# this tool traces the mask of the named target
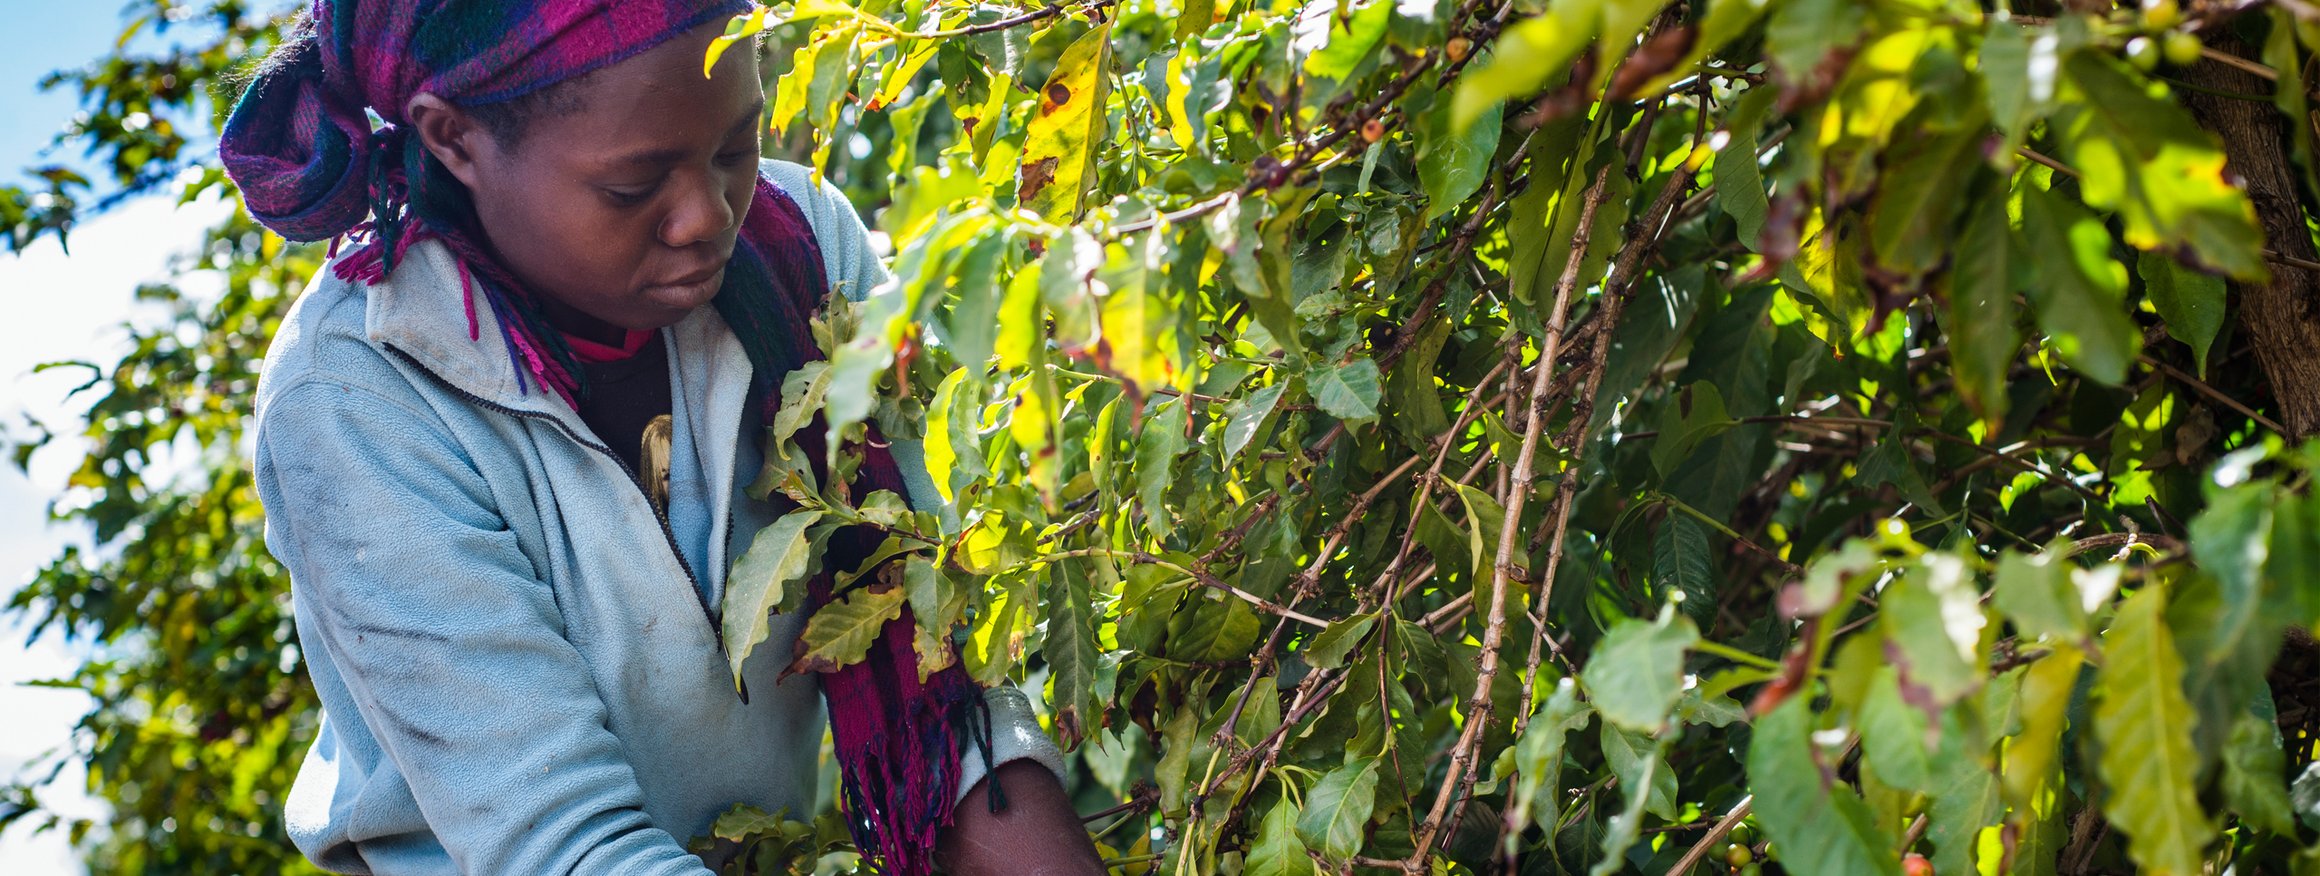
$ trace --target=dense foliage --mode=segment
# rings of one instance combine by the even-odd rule
[[[830,363],[792,375],[777,450],[821,412],[833,432],[922,433],[949,507],[916,514],[779,453],[762,484],[807,502],[742,557],[726,608],[737,646],[763,611],[793,603],[816,537],[840,522],[888,526],[898,561],[810,624],[806,666],[858,658],[863,629],[909,605],[931,638],[957,627],[958,657],[981,680],[1032,685],[1073,755],[1077,791],[1125,872],[1886,872],[2025,873],[2310,871],[2320,807],[2314,760],[2320,509],[2310,495],[2316,403],[2314,287],[2311,61],[2320,33],[2302,5],[1987,8],[1937,0],[1406,0],[1014,6],[801,0],[735,25],[774,32],[773,152],[818,163],[895,242],[894,287],[826,326]],[[257,351],[314,257],[235,220],[186,264],[228,277],[224,298],[193,300],[93,383],[92,451],[59,514],[95,527],[103,552],[59,558],[11,605],[106,646],[75,680],[99,699],[73,749],[117,814],[89,842],[106,872],[269,872],[297,866],[273,814],[313,719],[237,447]],[[72,76],[92,110],[72,136],[103,150],[123,188],[217,187],[176,132],[213,120],[202,90],[271,37],[265,18],[225,2],[198,50],[110,58]],[[742,811],[719,825],[772,871],[848,867],[838,831]],[[86,184],[52,173],[31,192],[0,188],[12,244],[68,228]],[[171,444],[197,449],[194,471],[149,484],[146,462]],[[183,22],[191,7],[155,0],[132,13]]]
[[[238,210],[226,223],[153,244],[183,250],[170,281],[138,289],[139,299],[161,303],[166,318],[130,324],[130,351],[117,361],[43,366],[88,371],[86,450],[53,510],[58,520],[88,528],[97,551],[65,550],[9,598],[8,609],[30,619],[33,636],[52,628],[96,647],[98,657],[58,684],[86,690],[95,702],[68,745],[52,757],[80,759],[87,768],[89,792],[111,808],[104,823],[60,819],[41,808],[35,788],[54,766],[36,763],[10,790],[0,827],[66,830],[80,842],[95,873],[310,873],[285,838],[280,805],[313,731],[315,703],[293,639],[286,582],[262,543],[263,521],[241,442],[262,355],[281,314],[321,261],[319,249],[287,247]],[[166,0],[142,0],[127,7],[122,37],[100,61],[50,77],[47,86],[76,90],[83,108],[58,139],[103,173],[97,183],[63,166],[40,169],[34,191],[0,185],[0,218],[15,249],[51,233],[65,241],[75,219],[128,197],[159,194],[186,200],[232,194],[214,163],[214,112],[232,98],[230,73],[274,40],[273,10],[231,0],[194,6]],[[50,443],[44,434],[20,435],[12,450],[20,466]],[[57,290],[11,289],[11,296],[71,294]]]
[[[803,416],[776,424],[766,479],[809,506],[760,536],[726,605],[729,620],[790,607],[820,532],[861,521],[892,527],[902,569],[817,615],[800,646],[801,668],[859,656],[865,631],[908,604],[930,637],[963,624],[963,661],[979,679],[1036,684],[1094,782],[1145,804],[1161,831],[1116,839],[1126,856],[1175,873],[1373,869],[1601,873],[1760,866],[1812,873],[1898,873],[1911,853],[1941,872],[2280,872],[2304,845],[2287,775],[2312,757],[2304,699],[2284,709],[2264,679],[2291,628],[2308,649],[2320,539],[2305,488],[2315,459],[2287,444],[2239,333],[2229,284],[2265,285],[2299,260],[2266,235],[2218,137],[2170,94],[2178,82],[2294,121],[2267,149],[2307,162],[2306,26],[2289,10],[1989,10],[1965,3],[1320,0],[1279,5],[1096,3],[1032,10],[809,0],[737,23],[735,36],[776,24],[792,61],[773,98],[775,126],[807,129],[826,170],[894,181],[878,223],[897,243],[895,287],[830,330],[832,360],[789,381],[793,409],[820,407],[837,435],[872,417],[889,433],[922,430],[949,509],[907,515],[897,499],[815,484],[788,442]],[[2259,46],[2278,89],[2256,95],[2188,82],[2204,64],[2197,34]]]

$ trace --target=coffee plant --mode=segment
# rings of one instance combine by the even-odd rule
[[[886,527],[898,570],[815,616],[799,664],[858,659],[876,622],[912,611],[927,665],[958,659],[982,682],[1035,687],[1086,796],[1129,801],[1106,848],[1131,873],[2181,873],[2312,871],[2320,774],[2290,782],[2313,757],[2310,629],[2320,613],[2320,507],[2310,496],[2315,415],[2313,286],[2311,57],[2320,23],[2302,3],[2003,6],[1936,0],[1316,0],[1269,4],[1111,0],[1046,6],[800,0],[736,20],[732,40],[775,32],[774,126],[850,191],[883,189],[895,278],[858,311],[832,310],[824,364],[792,374],[765,480],[806,505],[751,546],[761,578],[728,594],[728,618],[790,608],[820,532],[861,522]],[[946,506],[921,509],[814,480],[792,440],[816,410],[833,438],[919,434]]]

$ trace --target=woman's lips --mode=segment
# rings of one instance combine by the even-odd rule
[[[725,271],[722,266],[712,271],[648,287],[646,291],[647,296],[654,301],[671,307],[688,310],[706,303],[720,290]]]

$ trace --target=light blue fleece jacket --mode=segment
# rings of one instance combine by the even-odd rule
[[[481,340],[471,340],[459,275],[446,250],[421,243],[384,283],[367,287],[322,274],[280,325],[258,391],[255,468],[270,548],[291,575],[297,632],[325,717],[286,803],[288,832],[305,855],[332,871],[386,874],[707,874],[682,844],[736,802],[803,815],[816,800],[816,757],[826,723],[814,677],[778,680],[803,618],[781,617],[744,667],[750,701],[737,699],[715,620],[731,552],[772,519],[741,491],[759,468],[763,432],[748,404],[751,363],[712,307],[664,330],[672,372],[675,432],[670,513],[664,523],[621,463],[556,395],[521,390],[489,307],[475,309]],[[794,163],[766,162],[761,171],[795,199],[813,225],[831,283],[860,298],[886,277],[849,202]],[[1018,690],[991,691],[996,762],[1032,757],[1060,773],[1062,763]],[[939,504],[916,442],[893,442],[916,504]],[[970,788],[988,767],[970,751],[959,787]]]

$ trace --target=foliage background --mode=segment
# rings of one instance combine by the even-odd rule
[[[1076,757],[1071,783],[1118,861],[1131,872],[1493,871],[1894,873],[1926,865],[1941,873],[2311,872],[2320,810],[2311,707],[2320,528],[2309,492],[2320,406],[2311,98],[2316,19],[2301,3],[1985,6],[1936,0],[1110,2],[1033,7],[805,0],[736,26],[773,31],[773,152],[819,164],[896,243],[896,287],[830,329],[831,362],[789,384],[842,437],[866,420],[923,432],[952,507],[925,515],[769,472],[819,514],[752,546],[760,560],[811,541],[814,526],[865,520],[894,529],[900,586],[859,589],[808,641],[843,662],[845,619],[911,609],[982,680],[1032,685]],[[234,278],[221,302],[195,305],[94,383],[93,451],[65,511],[119,553],[62,556],[11,604],[106,646],[74,681],[99,697],[76,752],[117,814],[87,836],[100,870],[224,872],[293,869],[273,809],[313,720],[235,444],[263,338],[316,259],[238,221],[216,230],[199,257]],[[178,126],[216,123],[203,91],[272,37],[262,12],[218,3],[216,45],[159,59],[116,55],[75,76],[117,188],[220,185],[168,125],[123,126],[132,111]],[[66,228],[96,187],[57,175],[0,196],[12,244]],[[739,814],[726,825],[768,870],[834,868],[822,831]],[[203,475],[150,485],[137,476],[153,447],[184,434],[209,451]],[[796,570],[735,584],[729,618],[779,606]]]

